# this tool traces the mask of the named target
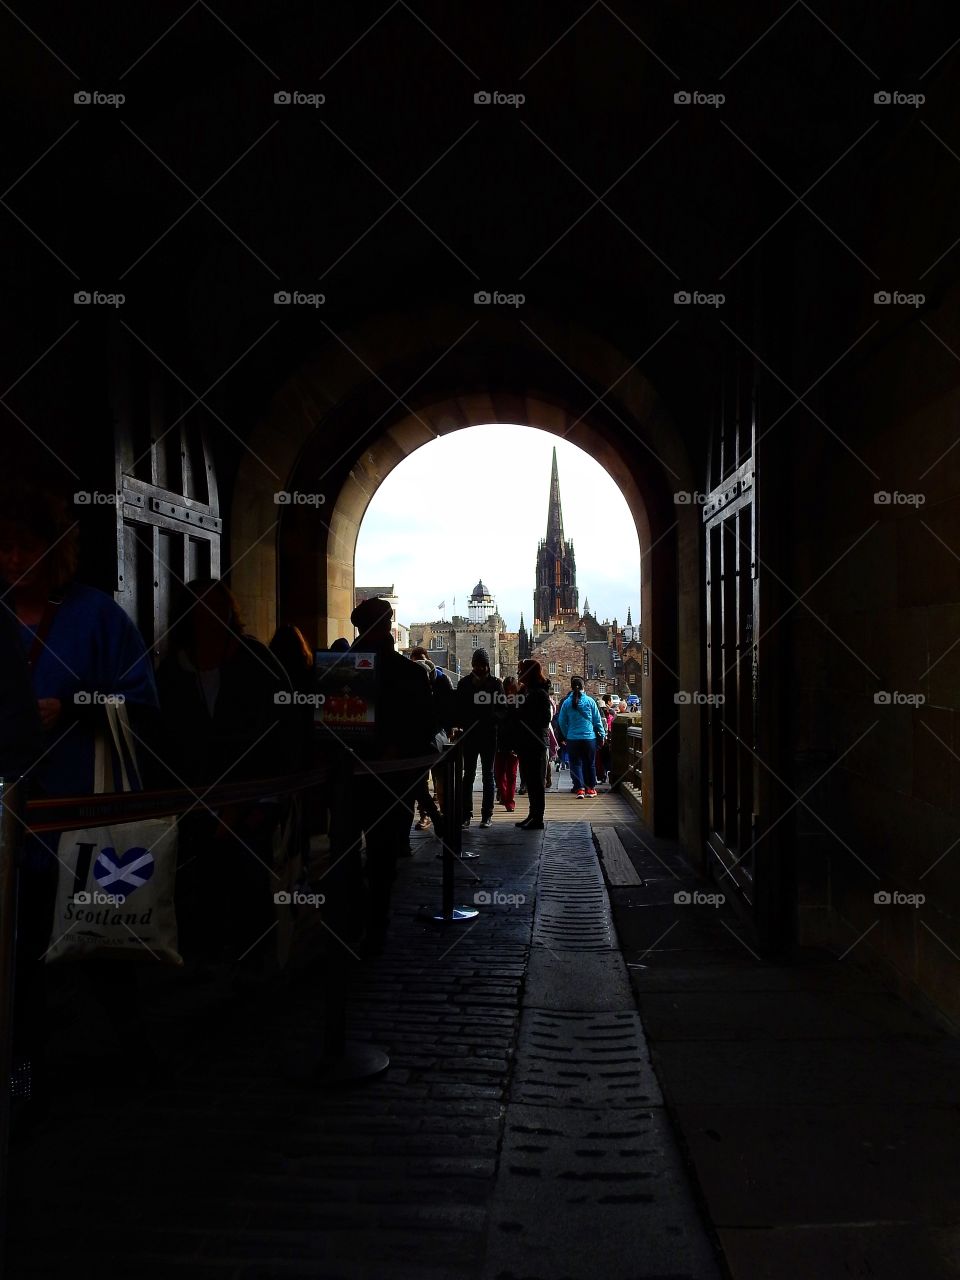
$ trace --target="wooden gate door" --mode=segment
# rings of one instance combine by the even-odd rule
[[[768,949],[776,939],[776,847],[764,836],[765,802],[770,790],[761,761],[764,748],[761,718],[761,575],[757,545],[758,515],[756,451],[758,400],[752,362],[738,354],[727,377],[708,462],[708,488],[703,500],[706,645],[705,662],[706,823],[708,860],[713,878],[753,922],[758,943]]]
[[[115,374],[114,415],[116,444],[117,542],[117,600],[137,623],[156,662],[163,656],[171,621],[171,601],[177,584],[201,576],[219,577],[222,526],[214,461],[202,422],[203,408],[192,404],[192,396],[145,351],[126,342]]]

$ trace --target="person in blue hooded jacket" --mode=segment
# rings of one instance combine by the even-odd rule
[[[597,744],[603,742],[606,736],[604,724],[595,701],[591,696],[585,693],[583,681],[578,675],[571,678],[571,692],[564,700],[558,712],[557,720],[561,735],[567,746],[570,760],[570,768],[573,791],[578,798],[597,796],[596,783],[595,760]]]

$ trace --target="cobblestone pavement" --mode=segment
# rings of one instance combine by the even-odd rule
[[[438,928],[415,918],[418,906],[440,904],[438,842],[414,833],[414,857],[401,865],[386,955],[353,967],[349,1034],[387,1050],[391,1068],[379,1079],[349,1091],[323,1091],[308,1078],[323,1024],[314,981],[215,1008],[198,1001],[195,1016],[184,1030],[189,990],[168,1003],[138,1050],[106,1035],[102,1053],[77,1057],[46,1122],[14,1154],[10,1276],[105,1275],[223,1280],[300,1277],[322,1280],[573,1280],[601,1273],[611,1280],[716,1275],[713,1254],[690,1197],[619,957],[587,821],[525,834],[503,823],[466,841],[483,855],[458,875],[458,902],[489,894],[475,921]]]

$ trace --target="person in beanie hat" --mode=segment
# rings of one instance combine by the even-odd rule
[[[473,654],[470,675],[462,678],[454,692],[451,714],[452,723],[461,730],[463,741],[463,827],[468,826],[473,816],[473,789],[478,759],[481,765],[482,788],[481,827],[491,827],[495,793],[495,784],[493,767],[497,741],[497,713],[502,703],[503,688],[500,680],[491,675],[488,652],[479,647]]]

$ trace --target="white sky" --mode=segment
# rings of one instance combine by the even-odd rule
[[[528,629],[532,620],[537,544],[546,531],[552,449],[556,445],[565,537],[574,541],[580,609],[586,598],[599,620],[616,617],[622,625],[630,605],[634,624],[640,616],[640,550],[635,524],[620,490],[604,469],[577,446],[546,432],[520,426],[492,425],[459,430],[422,447],[392,471],[378,488],[364,516],[357,543],[355,577],[357,586],[394,586],[399,599],[398,621],[406,625],[440,618],[439,603],[445,601],[444,616],[449,619],[454,611],[466,615],[469,595],[480,577],[493,596],[509,630],[518,630],[521,609]]]

